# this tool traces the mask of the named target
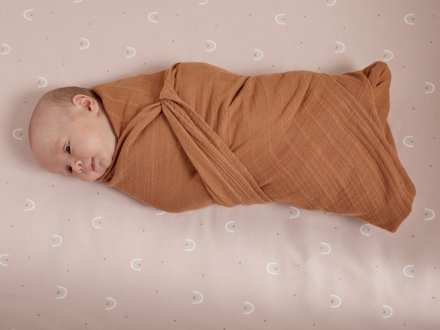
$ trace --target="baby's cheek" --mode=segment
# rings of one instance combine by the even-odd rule
[[[98,138],[100,137],[92,136],[88,138],[84,144],[84,147],[88,153],[95,154],[101,150],[102,148],[102,141]]]

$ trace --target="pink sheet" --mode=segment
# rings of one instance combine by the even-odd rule
[[[420,2],[384,1],[213,1],[42,1],[35,2],[11,1],[0,3],[0,63],[2,100],[0,116],[3,129],[0,235],[0,329],[272,329],[440,329],[440,200],[439,105],[440,3],[433,0]],[[100,82],[163,69],[178,61],[204,61],[244,74],[257,74],[302,69],[332,73],[340,73],[363,67],[375,60],[385,60],[392,71],[390,124],[401,160],[418,190],[411,215],[394,235],[357,219],[273,204],[230,208],[215,206],[180,214],[171,214],[147,207],[101,184],[82,182],[44,172],[33,159],[27,141],[27,126],[33,107],[40,96],[50,89],[67,85],[91,86]]]

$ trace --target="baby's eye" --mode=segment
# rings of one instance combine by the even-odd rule
[[[65,149],[67,153],[69,153],[70,155],[71,151],[70,143],[69,142]]]

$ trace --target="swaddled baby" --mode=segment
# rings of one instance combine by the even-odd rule
[[[395,143],[387,122],[391,74],[385,62],[375,62],[362,70],[338,75],[301,71],[294,71],[252,76],[240,75],[206,63],[175,63],[170,69],[100,84],[89,89],[70,87],[50,91],[41,98],[31,118],[29,135],[32,151],[41,166],[52,172],[79,178],[86,181],[100,181],[125,193],[148,205],[170,212],[179,212],[201,208],[214,203],[226,206],[257,204],[275,202],[312,210],[322,210],[361,218],[384,229],[394,232],[411,211],[416,189],[398,158]]]

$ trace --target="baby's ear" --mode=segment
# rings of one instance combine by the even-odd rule
[[[94,111],[99,108],[96,101],[92,98],[88,96],[81,94],[76,94],[72,99],[73,104],[78,107],[84,110],[89,110]]]

